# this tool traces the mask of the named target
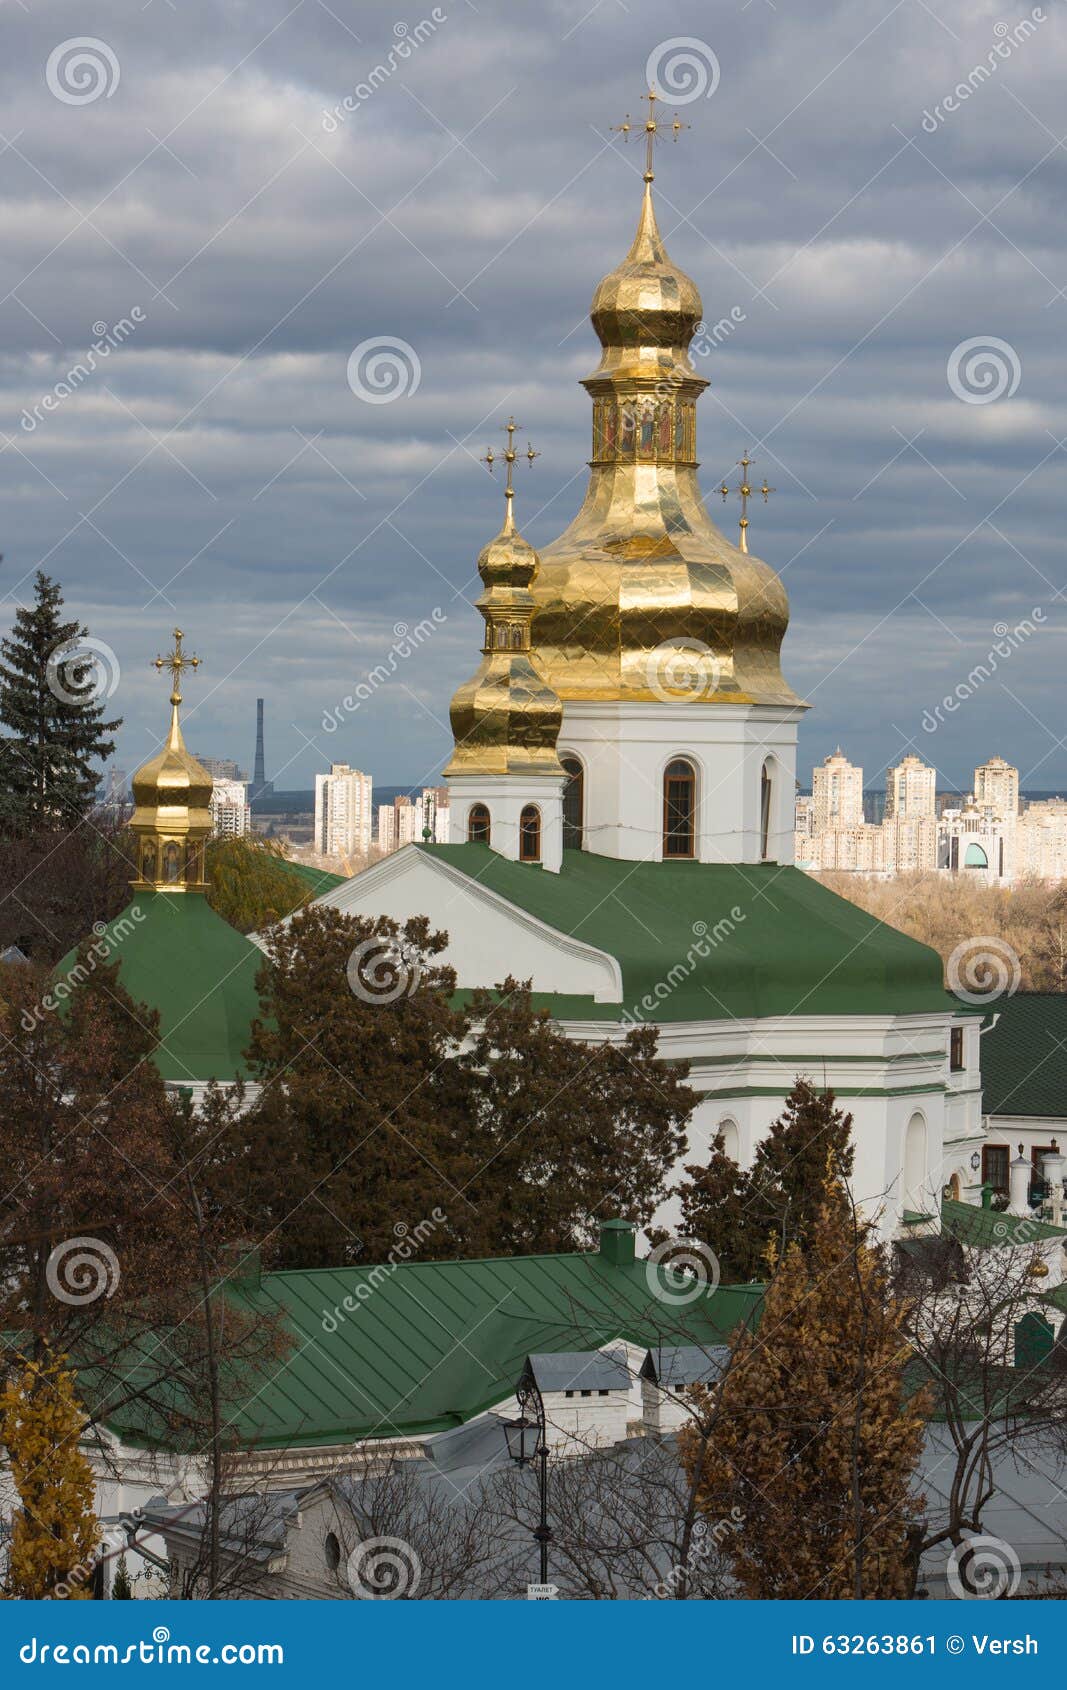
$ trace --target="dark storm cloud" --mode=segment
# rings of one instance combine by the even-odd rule
[[[993,748],[1016,759],[1034,787],[1067,785],[1057,706],[1063,647],[1062,506],[1067,265],[1062,214],[1067,163],[1058,135],[1065,53],[1062,5],[1008,8],[943,0],[772,8],[766,0],[643,8],[446,3],[437,9],[311,0],[229,4],[73,2],[4,8],[0,358],[5,624],[38,563],[65,582],[70,602],[121,660],[122,761],[131,767],[158,734],[163,700],[146,660],[179,620],[209,661],[192,688],[190,738],[198,750],[250,758],[255,696],[268,697],[269,760],[282,784],[303,783],[330,757],[344,757],[385,780],[429,778],[448,750],[447,699],[476,661],[475,556],[499,519],[499,494],[475,460],[512,409],[544,455],[520,487],[523,524],[534,541],[549,541],[577,508],[588,448],[589,404],[576,382],[596,361],[586,313],[595,280],[625,252],[637,211],[641,153],[608,132],[639,100],[648,54],[672,36],[706,44],[722,69],[716,93],[678,107],[691,129],[665,151],[656,186],[671,253],[700,283],[707,321],[730,326],[697,362],[713,383],[700,408],[705,485],[711,490],[748,444],[777,491],[753,519],[757,550],[782,569],[794,609],[786,667],[814,708],[802,731],[802,767],[840,739],[873,777],[911,741],[953,782]],[[406,340],[419,360],[418,388],[388,405],[360,401],[345,377],[352,348],[381,335]],[[80,105],[55,97],[44,70],[55,48],[88,33],[106,45],[120,71],[110,94]],[[952,393],[946,365],[962,340],[997,337],[1010,396],[969,404]],[[923,713],[966,677],[997,635],[1040,607],[1038,631],[934,733]],[[432,630],[338,728],[323,724],[412,627]],[[95,369],[68,382],[95,335],[126,323]]]

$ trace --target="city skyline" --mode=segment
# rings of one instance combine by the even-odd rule
[[[642,159],[612,128],[638,108],[649,59],[675,36],[693,42],[703,86],[677,89],[686,131],[658,171],[664,238],[703,292],[706,331],[693,356],[711,385],[699,408],[701,479],[721,526],[734,533],[738,511],[714,496],[746,451],[777,491],[752,507],[751,548],[781,572],[792,601],[784,671],[814,708],[800,730],[803,762],[843,735],[871,772],[918,747],[957,785],[992,738],[1011,745],[1025,788],[1067,787],[1067,753],[1043,700],[1055,691],[1064,570],[1057,548],[1066,253],[1059,227],[1058,167],[1043,129],[1057,113],[1064,42],[1054,19],[1017,42],[964,110],[946,112],[941,98],[995,42],[992,19],[951,3],[936,24],[922,8],[856,8],[840,31],[810,32],[801,18],[775,20],[773,52],[736,30],[733,13],[669,5],[650,21],[606,7],[548,29],[499,6],[427,22],[405,58],[390,60],[393,14],[363,7],[358,41],[325,7],[291,22],[272,1],[254,23],[200,0],[196,29],[162,7],[132,17],[105,0],[92,22],[123,71],[105,98],[68,104],[46,84],[48,55],[85,22],[68,0],[40,14],[15,12],[3,84],[15,145],[0,160],[6,194],[23,210],[4,256],[0,378],[13,446],[0,457],[6,513],[0,628],[5,631],[38,563],[62,582],[70,608],[116,656],[121,765],[136,767],[159,735],[148,662],[177,620],[204,651],[203,683],[188,703],[190,735],[249,766],[255,698],[267,697],[271,775],[283,787],[308,787],[316,770],[343,759],[385,781],[432,785],[449,750],[445,710],[477,641],[475,557],[498,523],[498,494],[478,460],[511,410],[542,452],[537,474],[518,483],[523,532],[542,546],[573,516],[588,454],[588,404],[577,382],[596,362],[588,302],[605,262],[626,252]],[[479,94],[453,130],[452,91],[475,55]],[[358,352],[385,339],[402,345],[361,375]],[[962,397],[962,347],[990,342]],[[107,349],[85,376],[66,381],[97,337]],[[343,104],[382,61],[370,99]],[[232,71],[199,112],[217,64]],[[391,404],[372,384],[402,385]]]

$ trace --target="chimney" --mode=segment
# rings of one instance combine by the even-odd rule
[[[1015,1216],[1029,1217],[1031,1213],[1029,1198],[1029,1191],[1032,1169],[1031,1161],[1025,1156],[1024,1147],[1020,1143],[1018,1157],[1010,1163],[1009,1178],[1010,1199],[1007,1212]]]
[[[601,1259],[613,1266],[626,1266],[634,1263],[636,1228],[633,1222],[621,1219],[612,1219],[601,1224],[599,1252]]]
[[[264,700],[260,697],[257,701],[257,728],[253,783],[254,790],[258,793],[265,786],[264,731]]]

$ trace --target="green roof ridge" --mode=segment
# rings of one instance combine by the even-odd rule
[[[553,928],[616,959],[623,975],[623,1003],[592,1005],[592,1019],[672,1022],[799,1015],[884,1015],[946,1012],[950,1007],[937,952],[877,920],[791,865],[638,862],[567,850],[559,873],[534,875],[483,845],[421,845],[417,847]]]

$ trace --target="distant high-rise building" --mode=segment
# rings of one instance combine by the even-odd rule
[[[1018,769],[1009,764],[1000,755],[995,755],[975,770],[974,791],[974,802],[980,808],[989,807],[1002,816],[1016,815],[1019,808],[1019,776]]]
[[[226,780],[247,783],[248,777],[235,760],[210,757],[194,753],[197,761],[204,767],[214,780]]]
[[[899,764],[889,770],[887,780],[885,818],[897,821],[933,820],[935,816],[936,794],[936,771],[914,754],[907,754]]]
[[[386,853],[413,842],[447,843],[449,839],[449,802],[448,787],[424,788],[417,800],[405,795],[398,796],[391,805],[382,805],[378,810],[377,835],[379,847]]]
[[[247,795],[247,784],[243,781],[226,778],[214,778],[209,807],[212,821],[212,831],[215,836],[239,837],[249,834],[251,813]]]
[[[315,776],[315,808],[314,839],[316,849],[325,855],[344,857],[368,852],[371,844],[372,822],[372,778],[346,765],[335,763],[328,774],[320,773]]]
[[[264,700],[260,697],[257,701],[257,723],[256,742],[253,777],[250,795],[250,802],[262,797],[269,797],[273,792],[273,781],[268,781],[265,774],[264,733]]]
[[[863,796],[863,769],[853,765],[839,748],[813,771],[813,792],[814,829],[817,834],[832,829],[859,827],[864,823]]]

